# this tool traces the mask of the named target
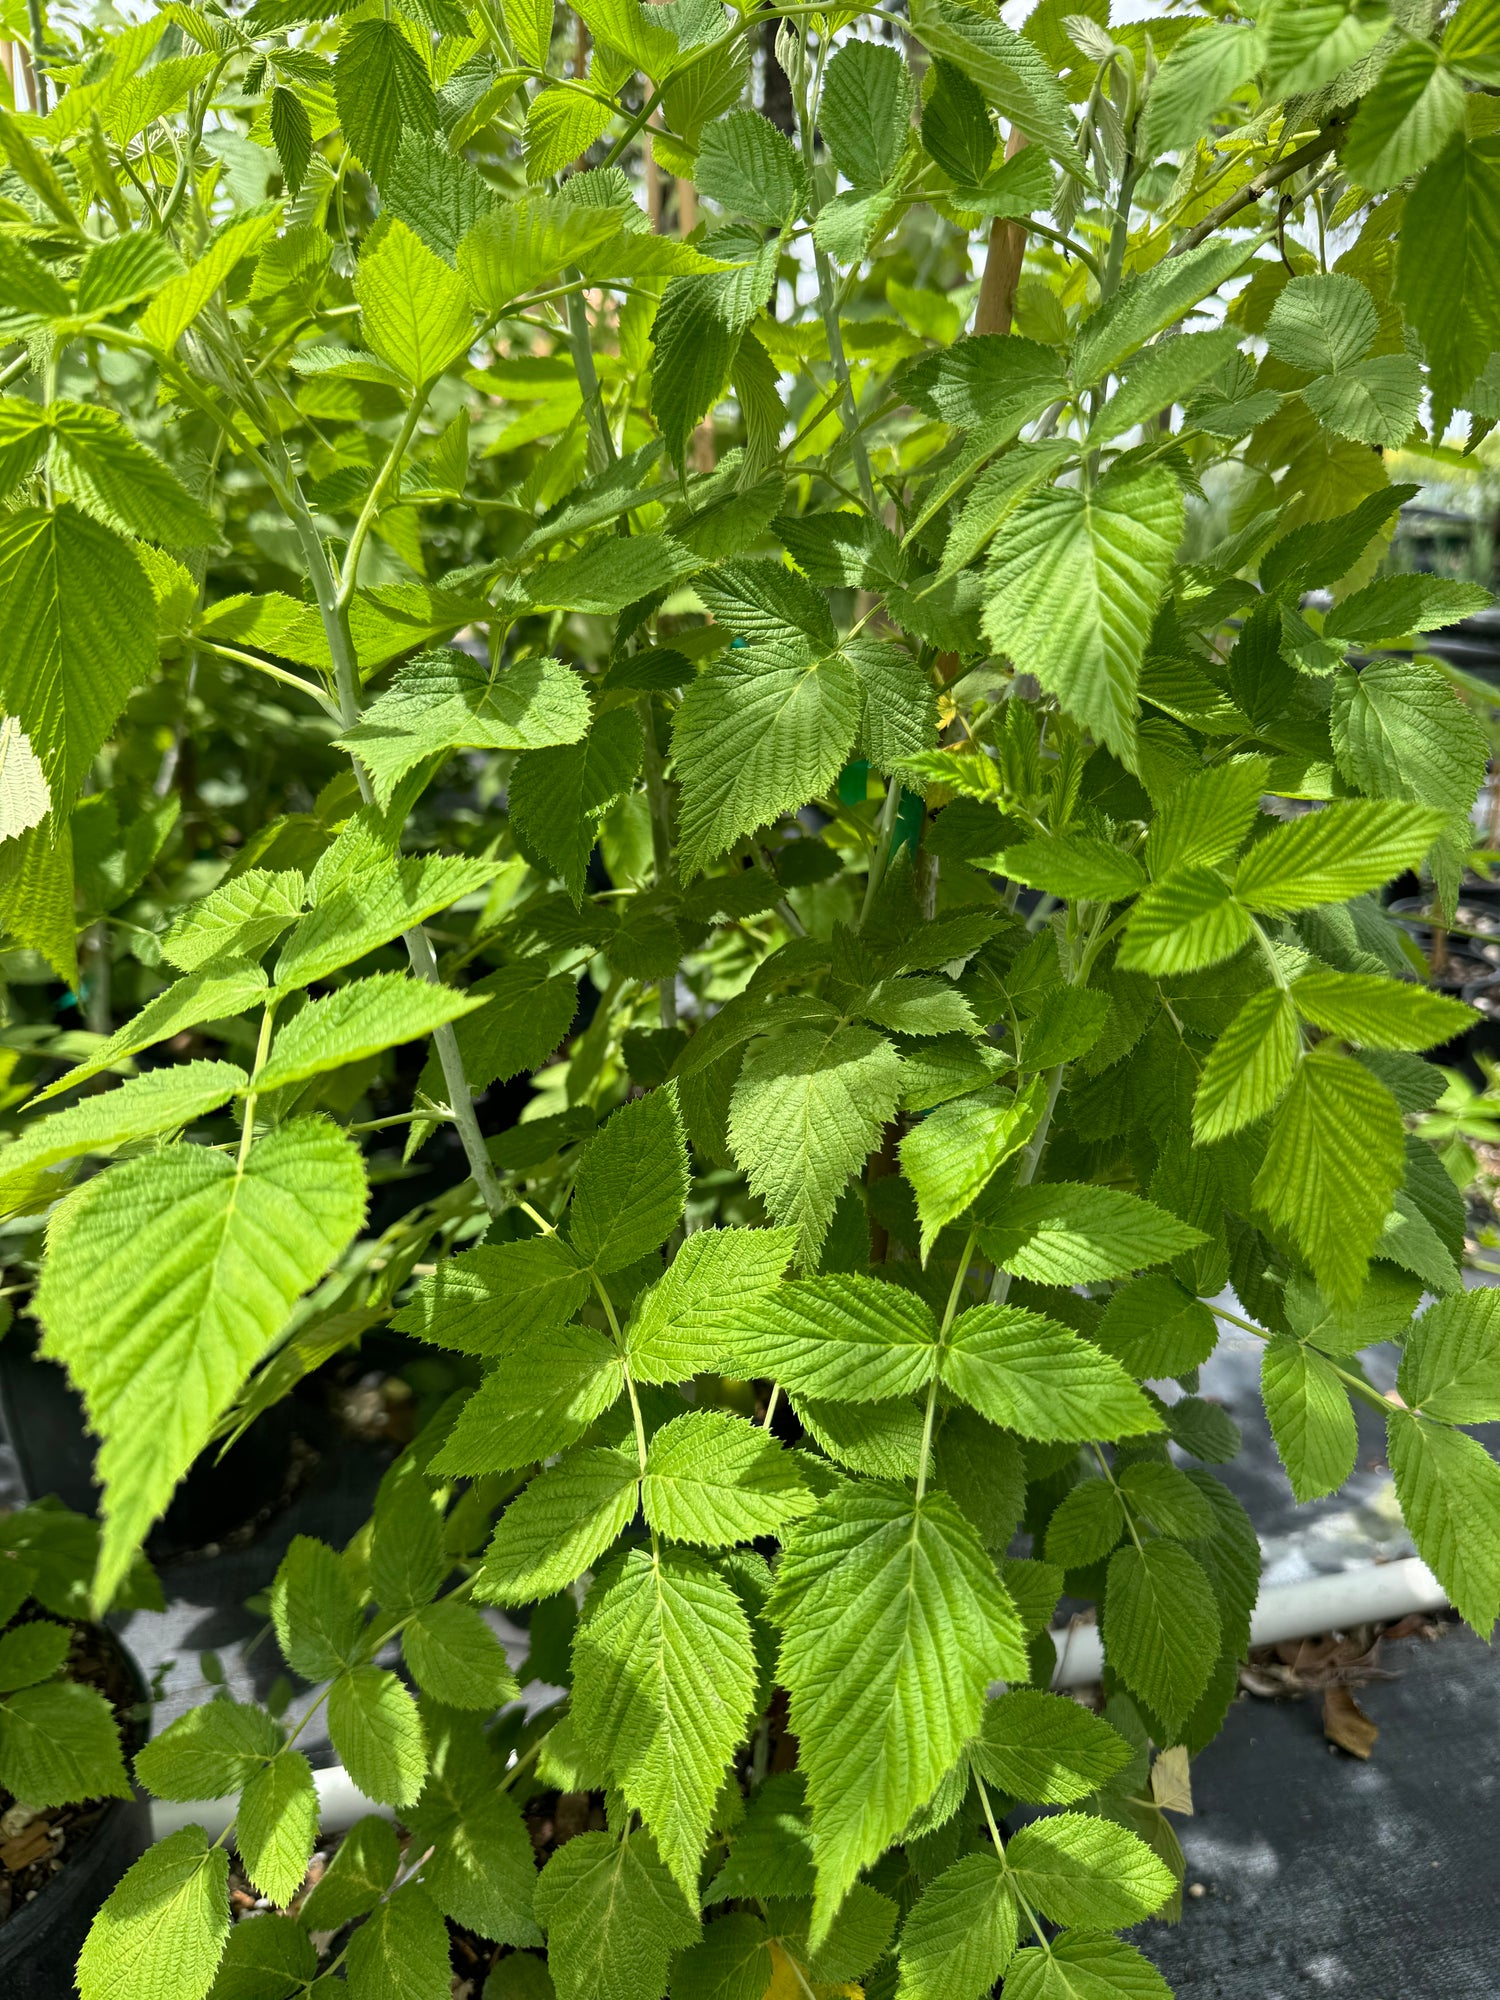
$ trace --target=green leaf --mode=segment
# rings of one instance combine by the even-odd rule
[[[702,1940],[676,1959],[671,1970],[672,1991],[677,2000],[763,2000],[772,1971],[769,1934],[764,1921],[746,1912],[733,1912],[706,1927]]]
[[[46,413],[52,436],[51,468],[58,490],[111,528],[184,548],[204,546],[220,540],[220,525],[159,458],[133,437],[114,411],[64,400],[50,406]]]
[[[1398,638],[1415,631],[1428,631],[1458,622],[1492,606],[1492,594],[1476,585],[1418,573],[1382,576],[1329,609],[1323,620],[1324,637],[1369,641]],[[1405,685],[1435,693],[1432,682],[1441,687],[1446,700],[1466,714],[1450,681],[1419,661],[1369,661],[1360,678],[1374,668],[1379,669],[1369,686],[1377,689],[1388,683],[1395,690]],[[1407,669],[1407,680],[1387,674],[1386,669]]]
[[[392,971],[356,980],[324,999],[309,1002],[277,1033],[268,1061],[254,1084],[262,1092],[269,1092],[364,1059],[384,1049],[422,1038],[444,1023],[452,1021],[482,1005],[484,998]]]
[[[587,867],[602,816],[630,787],[640,767],[643,741],[639,720],[632,709],[611,709],[597,718],[581,743],[530,751],[516,760],[508,787],[511,826],[523,851],[538,854],[551,866],[577,905],[583,900]]]
[[[1483,730],[1444,675],[1419,661],[1375,658],[1357,674],[1343,668],[1336,674],[1331,718],[1334,750],[1341,773],[1364,791],[1383,798],[1413,799],[1447,813],[1467,815],[1483,781],[1486,746]]]
[[[689,1186],[686,1150],[674,1092],[669,1087],[628,1103],[615,1112],[585,1153],[577,1174],[571,1217],[571,1247],[580,1260],[602,1273],[618,1270],[657,1248],[681,1220]]]
[[[1179,1540],[1198,1541],[1213,1534],[1215,1526],[1214,1512],[1190,1476],[1179,1467],[1158,1461],[1144,1460],[1128,1466],[1119,1475],[1119,1485],[1132,1515],[1143,1516],[1160,1532]]]
[[[728,1412],[703,1410],[672,1420],[651,1438],[641,1488],[641,1503],[648,1525],[667,1538],[713,1548],[780,1534],[786,1525],[809,1512],[814,1503],[799,1474],[796,1462],[769,1433]]]
[[[1010,1189],[998,1197],[980,1232],[981,1249],[997,1266],[1039,1283],[1071,1286],[1114,1277],[1171,1258],[1205,1240],[1201,1233],[1155,1205],[1123,1191],[1072,1182]]]
[[[711,279],[675,278],[667,289],[651,329],[655,353],[652,373],[651,408],[673,462],[682,465],[687,443],[698,423],[728,390],[743,330],[727,322],[721,310],[719,294]]]
[[[1277,914],[1341,902],[1379,887],[1407,869],[1418,867],[1443,828],[1443,815],[1424,807],[1371,801],[1337,803],[1273,828],[1251,848],[1236,870],[1235,894],[1254,908]]]
[[[969,76],[1008,123],[1016,126],[1073,174],[1084,170],[1074,142],[1074,120],[1053,70],[1032,43],[1000,20],[945,0],[924,0],[912,19],[916,35],[934,55],[945,59]]]
[[[643,1294],[626,1329],[624,1352],[636,1382],[679,1382],[701,1371],[719,1371],[729,1358],[728,1343],[745,1316],[746,1302],[775,1289],[795,1250],[796,1234],[792,1229],[707,1229],[697,1230],[682,1244],[665,1275]]]
[[[695,1910],[662,1863],[650,1835],[643,1831],[619,1840],[604,1832],[581,1833],[555,1851],[537,1881],[535,1914],[548,1933],[548,1962],[560,2000],[660,2000],[673,1953],[697,1942],[701,1932]]]
[[[1452,1040],[1472,1025],[1475,1015],[1466,1004],[1415,985],[1372,973],[1308,972],[1294,982],[1289,997],[1304,1019],[1344,1040],[1379,1049],[1419,1050]]]
[[[528,181],[535,185],[568,168],[593,146],[610,125],[613,109],[584,87],[565,82],[550,82],[532,99],[526,120],[526,167]]]
[[[1366,1268],[1404,1170],[1402,1117],[1388,1090],[1360,1062],[1323,1043],[1305,1055],[1274,1119],[1265,1157],[1254,1184],[1254,1201],[1301,1246],[1320,1285],[1333,1301],[1353,1304],[1364,1281]]]
[[[982,1730],[969,1755],[980,1774],[1018,1800],[1043,1805],[1069,1805],[1095,1792],[1130,1761],[1130,1746],[1107,1722],[1070,1699],[1035,1690],[1015,1690],[987,1703]]]
[[[485,216],[496,212],[497,200],[487,183],[467,159],[456,158],[445,143],[413,132],[404,135],[382,191],[382,211],[407,224],[428,248],[438,254],[450,267],[454,264],[459,244]]]
[[[299,1913],[309,1929],[337,1930],[371,1910],[393,1884],[401,1859],[401,1849],[395,1830],[388,1820],[372,1815],[356,1821],[338,1845],[326,1870],[303,1902]]]
[[[170,279],[159,291],[137,323],[136,332],[163,352],[171,353],[180,338],[243,261],[259,252],[275,234],[280,214],[275,208],[258,214],[247,214],[228,222],[212,238],[202,257],[185,271]]]
[[[375,1800],[399,1807],[411,1805],[420,1794],[427,1770],[427,1750],[421,1721],[413,1698],[394,1674],[370,1664],[347,1669],[332,1683],[327,1706],[329,1732],[335,1748],[357,1787]]]
[[[618,215],[607,209],[593,210],[559,196],[537,193],[506,202],[481,216],[458,245],[457,263],[474,304],[487,316],[497,315],[513,300],[542,284],[556,283],[570,263],[583,263],[618,233]]]
[[[1066,1569],[1081,1569],[1100,1561],[1115,1549],[1125,1529],[1125,1509],[1114,1483],[1100,1478],[1086,1479],[1063,1496],[1048,1522],[1045,1541],[1046,1559]]]
[[[519,1808],[511,1794],[501,1789],[501,1765],[477,1716],[430,1716],[431,1766],[420,1801],[403,1815],[415,1840],[434,1850],[422,1869],[422,1883],[444,1914],[489,1939],[519,1947],[539,1945],[542,1936],[531,1911],[537,1878],[533,1850]]]
[[[1395,291],[1427,353],[1433,397],[1444,406],[1460,400],[1483,369],[1500,336],[1500,276],[1494,251],[1500,242],[1500,138],[1468,140],[1460,136],[1426,169],[1407,197],[1398,247]]]
[[[1159,1430],[1160,1418],[1117,1361],[1065,1326],[1024,1309],[983,1304],[960,1314],[953,1324],[939,1367],[942,1381],[994,1423],[1036,1439],[1100,1439]]]
[[[1194,1137],[1200,1145],[1228,1136],[1273,1110],[1290,1080],[1302,1047],[1292,995],[1283,988],[1271,988],[1251,996],[1212,1049],[1203,1068],[1194,1099]]]
[[[417,1686],[434,1700],[456,1709],[478,1709],[489,1713],[517,1695],[518,1685],[499,1641],[483,1618],[470,1606],[446,1599],[421,1608],[401,1635],[405,1662]]]
[[[680,832],[683,873],[688,880],[745,835],[830,789],[855,739],[864,694],[856,671],[836,652],[821,657],[798,640],[754,644],[717,659],[688,687],[673,722],[674,759],[681,784]]]
[[[1194,148],[1218,110],[1253,77],[1261,62],[1262,40],[1251,26],[1198,26],[1169,49],[1147,96],[1140,143],[1144,157],[1155,157],[1163,152],[1184,152]]]
[[[1171,1730],[1186,1721],[1206,1688],[1220,1649],[1221,1620],[1214,1592],[1201,1563],[1186,1549],[1173,1541],[1150,1540],[1141,1547],[1120,1548],[1110,1560],[1104,1608],[1104,1646],[1107,1663]],[[1060,1911],[1058,1921],[1070,1920]]]
[[[675,66],[679,55],[678,37],[671,27],[658,22],[642,0],[584,0],[584,5],[577,10],[596,39],[619,51],[654,79],[660,80]]]
[[[1376,303],[1365,286],[1355,279],[1338,273],[1291,278],[1277,297],[1266,326],[1266,338],[1272,354],[1290,367],[1316,375],[1330,374],[1363,359],[1373,344],[1380,324]]]
[[[314,908],[303,917],[281,949],[275,969],[277,986],[282,992],[317,981],[367,955],[463,897],[484,887],[502,867],[500,859],[471,860],[454,856],[436,855],[389,864],[382,856],[367,856],[354,881],[346,879],[314,886]]]
[[[1408,1413],[1394,1410],[1387,1421],[1388,1456],[1402,1513],[1419,1551],[1458,1611],[1481,1637],[1488,1638],[1500,1612],[1500,1467],[1478,1440]]]
[[[937,1323],[924,1301],[907,1289],[867,1276],[835,1274],[784,1284],[746,1304],[732,1327],[732,1346],[746,1372],[770,1376],[798,1394],[839,1401],[875,1401],[908,1395],[931,1381],[936,1358]]]
[[[66,1661],[72,1641],[70,1629],[47,1620],[35,1620],[0,1634],[0,1695],[50,1679]]]
[[[174,922],[162,940],[162,957],[189,974],[226,958],[256,959],[301,913],[307,888],[300,873],[252,868],[226,882],[190,907]],[[225,1013],[237,1012],[238,1008],[224,1008]]]
[[[959,429],[982,429],[985,446],[992,449],[1005,442],[1067,390],[1057,353],[1037,342],[1014,335],[973,335],[912,365],[901,381],[910,401],[929,414]]]
[[[420,655],[398,671],[392,683],[339,740],[339,746],[353,751],[367,770],[379,804],[388,807],[402,778],[428,757],[459,748],[534,750],[553,744],[574,743],[588,730],[588,701],[578,675],[554,659],[527,658],[494,675],[470,656],[447,649]]]
[[[289,1917],[266,1913],[255,1922],[233,1925],[209,2000],[292,2000],[317,1977],[317,1953],[303,1925]]]
[[[76,1975],[82,2000],[136,2000],[148,1992],[154,2000],[201,2000],[213,1981],[230,1927],[227,1849],[208,1845],[204,1829],[191,1825],[168,1836],[135,1862],[102,1905],[80,1953]]]
[[[271,1610],[278,1643],[290,1666],[309,1680],[316,1681],[335,1675],[354,1659],[364,1623],[348,1572],[334,1551],[321,1541],[299,1535],[293,1539],[275,1577],[271,1592]]]
[[[72,1681],[58,1680],[20,1688],[0,1699],[0,1784],[15,1797],[39,1809],[99,1797],[130,1797],[130,1788],[122,1760],[118,1727],[112,1707],[96,1689]]]
[[[374,247],[361,258],[355,286],[365,341],[380,358],[417,388],[430,383],[467,350],[473,338],[473,322],[465,286],[456,273],[401,220],[392,220]]]
[[[1108,472],[1093,490],[1055,487],[1034,495],[1010,520],[1005,538],[992,553],[985,584],[985,632],[990,641],[1057,696],[1064,709],[1130,762],[1135,756],[1136,688],[1152,621],[1182,534],[1183,499],[1175,479],[1161,468]]]
[[[1266,23],[1264,88],[1278,97],[1316,91],[1371,52],[1387,29],[1386,19],[1346,9],[1341,0],[1314,0],[1314,4],[1278,7]]]
[[[830,1033],[813,1029],[796,1031],[758,1044],[746,1058],[731,1100],[728,1137],[735,1157],[775,1223],[795,1225],[801,1230],[800,1262],[806,1267],[815,1262],[844,1186],[878,1143],[881,1130],[895,1115],[900,1089],[900,1059],[885,1038],[863,1027],[842,1027]]]
[[[921,1228],[921,1251],[924,1262],[943,1227],[967,1210],[1003,1163],[1031,1139],[1046,1099],[1046,1084],[1037,1077],[1018,1091],[997,1086],[940,1104],[908,1132],[899,1145],[902,1170],[915,1193]]]
[[[159,1797],[187,1801],[225,1797],[240,1790],[283,1747],[284,1733],[268,1712],[257,1706],[217,1698],[177,1718],[141,1750],[135,1759],[136,1779]]]
[[[1165,1980],[1134,1946],[1112,1937],[1085,1932],[1065,1932],[1045,1950],[1039,1947],[1024,1949],[1011,1962],[1008,2000],[1173,2000]]]
[[[312,154],[312,134],[309,114],[293,90],[284,85],[276,85],[271,92],[269,121],[272,138],[288,193],[295,196],[303,185]]]
[[[702,136],[694,178],[700,193],[736,214],[778,229],[793,219],[805,199],[806,185],[802,166],[788,138],[762,114],[742,108],[708,125]]]
[[[84,1397],[91,1426],[103,1440],[97,1466],[105,1492],[105,1523],[95,1587],[99,1603],[108,1603],[140,1540],[300,1296],[333,1264],[363,1221],[366,1185],[358,1150],[346,1136],[322,1120],[302,1119],[286,1124],[253,1145],[243,1162],[197,1146],[177,1145],[120,1166],[88,1183],[52,1214],[47,1257],[36,1298],[47,1354],[64,1362]]]
[[[1492,1422],[1500,1411],[1500,1294],[1488,1288],[1464,1292],[1433,1304],[1414,1321],[1406,1341],[1397,1387],[1406,1405],[1439,1422],[1464,1424]]]
[[[1239,336],[1236,328],[1225,326],[1208,332],[1169,336],[1157,340],[1128,365],[1128,377],[1092,422],[1085,442],[1092,446],[1103,444],[1157,418],[1174,404],[1185,404],[1192,394],[1234,360]]]
[[[496,1527],[475,1587],[476,1597],[489,1603],[522,1604],[557,1593],[583,1574],[618,1537],[636,1514],[640,1469],[633,1445],[629,1451],[597,1446],[575,1450],[539,1476],[509,1505]]]
[[[1465,94],[1463,84],[1430,44],[1410,39],[1400,42],[1381,72],[1378,87],[1361,100],[1340,158],[1353,178],[1371,191],[1391,188],[1418,172],[1440,153],[1463,123]]]
[[[749,1622],[734,1589],[702,1558],[687,1550],[632,1550],[591,1594],[573,1644],[573,1714],[583,1737],[595,1747],[631,1807],[639,1811],[684,1894],[695,1898],[712,1812],[731,1756],[744,1735],[758,1676]]]
[[[433,1462],[435,1471],[465,1476],[520,1468],[569,1446],[624,1393],[623,1363],[616,1347],[592,1328],[573,1325],[534,1332],[511,1343],[462,1411],[450,1437]]]
[[[981,1723],[986,1688],[995,1676],[1025,1678],[1025,1650],[1013,1607],[975,1533],[946,1494],[930,1491],[920,1502],[898,1487],[867,1482],[837,1490],[787,1538],[770,1609],[784,1629],[778,1675],[788,1690],[813,1819],[818,1883],[811,1937],[816,1945],[861,1868],[878,1858],[935,1788]]]
[[[1132,856],[1107,841],[1081,832],[1058,835],[1041,835],[1004,850],[998,858],[999,871],[1015,880],[1067,900],[1112,902],[1138,894],[1147,885],[1144,872]]]
[[[701,568],[701,558],[667,534],[642,534],[627,539],[615,535],[597,540],[580,554],[546,564],[527,579],[530,601],[537,607],[575,610],[608,617],[655,593],[667,590]]]
[[[1116,960],[1121,969],[1140,971],[1159,976],[1199,970],[1234,956],[1252,935],[1249,915],[1215,868],[1189,864],[1150,886],[1134,907]]]
[[[1359,1444],[1352,1403],[1331,1361],[1301,1343],[1278,1335],[1265,1347],[1262,1357],[1261,1385],[1266,1411],[1279,1455],[1298,1501],[1307,1501],[1339,1490],[1353,1471]]]
[[[395,1329],[490,1360],[529,1335],[567,1321],[592,1291],[589,1277],[567,1245],[554,1235],[482,1247],[443,1259],[434,1274],[418,1283],[392,1322]]]
[[[891,178],[904,155],[916,99],[911,73],[898,51],[869,42],[849,42],[838,49],[825,71],[817,121],[836,166],[855,188],[880,188]]]
[[[246,1786],[238,1809],[236,1846],[251,1883],[277,1907],[286,1907],[303,1884],[317,1833],[319,1805],[311,1769],[305,1755],[287,1748],[255,1774]]]
[[[1163,260],[1141,275],[1125,282],[1082,326],[1076,342],[1072,373],[1075,384],[1081,388],[1099,381],[1160,332],[1182,320],[1198,302],[1213,294],[1242,267],[1248,253],[1246,245],[1213,238],[1181,255]]]
[[[1146,858],[1152,875],[1159,879],[1190,869],[1216,866],[1235,853],[1257,818],[1260,797],[1269,784],[1269,765],[1259,756],[1241,756],[1192,775],[1172,790],[1160,807],[1147,837]]]
[[[351,1937],[347,1950],[347,1984],[351,2000],[451,2000],[452,1982],[448,1930],[437,1907],[420,1881],[406,1882],[376,1908]]]
[[[346,27],[334,64],[333,80],[339,118],[347,144],[379,186],[393,165],[404,131],[435,132],[438,125],[437,103],[425,66],[399,24],[391,19],[365,19]]]
[[[24,1128],[20,1136],[0,1152],[0,1163],[6,1175],[53,1164],[86,1153],[108,1152],[120,1145],[189,1126],[219,1106],[245,1084],[245,1073],[233,1064],[200,1060],[130,1078],[114,1089],[90,1097]]]
[[[1009,1965],[1016,1949],[1018,1910],[998,1855],[982,1852],[965,1856],[926,1885],[903,1924],[898,1950],[903,2000],[983,2000]]]
[[[1161,1272],[1142,1275],[1115,1292],[1093,1337],[1105,1351],[1115,1356],[1134,1377],[1156,1379],[1184,1375],[1207,1360],[1217,1343],[1217,1325],[1209,1308],[1193,1297],[1174,1277]]]
[[[1036,488],[1054,476],[1072,456],[1072,446],[1062,440],[1018,444],[982,472],[953,519],[944,547],[940,578],[948,578],[966,567]],[[985,129],[992,145],[995,138],[986,118]]]

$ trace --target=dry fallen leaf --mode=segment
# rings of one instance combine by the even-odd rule
[[[1341,1748],[1362,1760],[1368,1760],[1379,1734],[1378,1727],[1359,1706],[1352,1693],[1346,1686],[1332,1685],[1325,1690],[1323,1702],[1323,1726],[1325,1736]]]
[[[1153,1798],[1160,1809],[1191,1817],[1194,1809],[1191,1785],[1189,1753],[1185,1747],[1175,1746],[1160,1751],[1151,1768],[1150,1779]]]

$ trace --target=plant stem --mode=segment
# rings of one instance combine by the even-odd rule
[[[249,1088],[245,1099],[236,1170],[243,1172],[253,1141],[254,1123],[258,1097],[256,1082],[264,1068],[270,1050],[274,1019],[274,1002],[268,998],[263,1010]]]
[[[856,928],[862,929],[871,911],[888,865],[902,789],[898,781],[892,778],[887,780],[887,791],[877,823],[875,842],[870,861],[865,894]]]
[[[581,290],[568,295],[568,341],[586,412],[597,470],[614,461],[617,456],[613,437],[603,405],[601,389],[594,360],[586,301]]]
[[[1266,168],[1216,207],[1166,252],[1167,258],[1178,256],[1194,248],[1215,234],[1235,215],[1258,202],[1263,196],[1305,166],[1338,149],[1345,135],[1346,121],[1337,118],[1329,121],[1315,138],[1274,166]]]
[[[1362,1377],[1341,1367],[1328,1356],[1319,1354],[1350,1392],[1387,1418],[1399,1406],[1383,1395]],[[1210,1310],[1217,1319],[1236,1326],[1268,1344],[1280,1336],[1215,1303],[1205,1300]]]
[[[643,767],[650,815],[655,881],[659,889],[669,886],[673,876],[670,804],[666,788],[664,762],[657,742],[653,699],[649,693],[638,697],[637,710],[643,735]],[[677,1024],[676,981],[674,972],[659,983],[660,1018],[663,1028],[672,1028]]]

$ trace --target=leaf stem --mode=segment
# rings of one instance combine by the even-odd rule
[[[1314,1349],[1351,1392],[1386,1417],[1401,1407],[1375,1388],[1361,1376],[1341,1367],[1330,1357]],[[1204,1300],[1216,1318],[1244,1330],[1264,1342],[1269,1343],[1280,1336],[1214,1302]]]

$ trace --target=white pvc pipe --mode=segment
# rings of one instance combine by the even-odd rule
[[[1442,1586],[1418,1558],[1372,1565],[1266,1589],[1251,1618],[1251,1645],[1265,1645],[1369,1622],[1392,1622],[1409,1613],[1442,1609],[1449,1602]],[[319,1799],[319,1823],[325,1832],[343,1831],[368,1813],[394,1818],[394,1809],[363,1794],[341,1766],[313,1772]],[[1052,1684],[1056,1689],[1085,1685],[1100,1678],[1104,1657],[1096,1625],[1081,1624],[1051,1631],[1059,1660]],[[204,1827],[211,1841],[224,1831],[233,1817],[233,1800],[152,1803],[153,1834],[158,1840],[190,1823]]]
[[[1410,1613],[1442,1609],[1448,1601],[1445,1591],[1422,1560],[1414,1557],[1386,1564],[1375,1564],[1269,1588],[1262,1593],[1251,1620],[1251,1645],[1261,1646],[1370,1622],[1392,1622]],[[1059,1660],[1052,1684],[1056,1689],[1086,1685],[1100,1678],[1104,1657],[1098,1629],[1095,1624],[1080,1624],[1051,1631]]]

